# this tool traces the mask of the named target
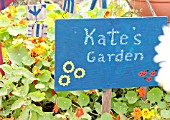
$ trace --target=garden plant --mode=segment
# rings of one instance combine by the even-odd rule
[[[119,4],[113,1],[109,4],[108,9],[102,9],[96,8],[93,10],[84,12],[82,8],[88,6],[88,2],[81,7],[77,5],[76,8],[77,13],[72,15],[72,14],[65,12],[56,8],[54,4],[47,4],[47,18],[43,21],[39,21],[48,24],[48,34],[47,38],[35,38],[26,36],[28,22],[26,19],[26,6],[18,5],[17,7],[11,6],[1,11],[0,16],[0,41],[1,39],[3,58],[4,64],[0,66],[3,70],[5,74],[4,76],[0,75],[0,120],[170,120],[170,94],[166,93],[161,87],[149,87],[148,92],[142,87],[144,86],[131,88],[113,89],[111,107],[110,113],[105,113],[101,115],[102,90],[67,91],[63,92],[54,92],[54,66],[55,60],[54,56],[55,52],[55,19],[82,18],[88,17],[91,18],[124,17],[133,17],[137,11],[127,9],[126,4]],[[145,96],[147,96],[146,100],[141,99]],[[30,21],[33,23],[36,21]]]

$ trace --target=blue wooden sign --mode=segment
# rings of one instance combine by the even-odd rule
[[[159,68],[158,64],[153,62],[153,58],[156,54],[154,47],[159,44],[158,36],[162,34],[162,26],[167,25],[167,17],[150,17],[146,18],[119,18],[97,19],[79,19],[57,20],[56,23],[56,42],[55,65],[55,91],[80,90],[98,89],[109,88],[124,88],[142,86],[155,86],[158,84],[154,81],[154,77],[157,75],[157,71]]]

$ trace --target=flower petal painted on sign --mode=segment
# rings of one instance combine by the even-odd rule
[[[70,73],[74,71],[74,65],[72,61],[68,61],[64,63],[63,68],[64,72],[66,73]]]
[[[82,68],[77,68],[74,73],[74,77],[79,79],[84,77],[85,75],[85,70]]]
[[[59,85],[64,86],[68,86],[70,83],[70,76],[66,75],[61,75],[58,81]]]

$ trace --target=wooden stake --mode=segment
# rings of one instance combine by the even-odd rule
[[[102,114],[107,112],[108,113],[110,113],[111,107],[111,103],[112,93],[112,89],[103,89],[102,98],[102,107],[101,110],[102,108],[101,113]]]

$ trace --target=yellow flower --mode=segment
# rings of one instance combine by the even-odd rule
[[[153,113],[146,108],[145,107],[142,111],[142,116],[143,118],[147,118],[147,119],[151,118],[152,114]]]
[[[68,61],[64,63],[63,68],[63,69],[65,73],[70,73],[74,71],[74,66],[73,62],[69,61]]]
[[[78,78],[79,79],[84,77],[85,75],[85,70],[82,68],[77,68],[74,73],[75,78]]]
[[[61,86],[68,86],[70,82],[70,76],[66,75],[61,75],[58,82]]]

